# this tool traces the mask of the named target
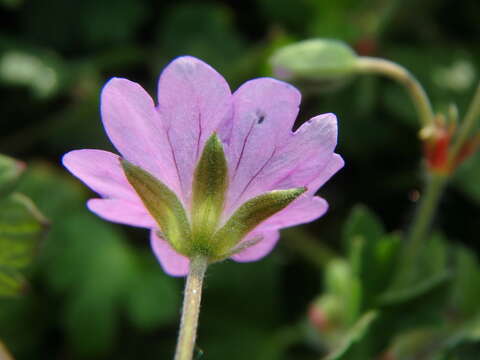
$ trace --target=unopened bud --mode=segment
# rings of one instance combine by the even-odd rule
[[[336,296],[331,294],[327,294],[320,297],[311,304],[308,310],[308,318],[313,327],[322,332],[327,332],[343,325],[343,321],[342,317],[343,313],[342,308],[342,301]]]
[[[276,51],[271,58],[271,62],[275,75],[283,79],[331,81],[344,79],[355,72],[355,65],[358,57],[354,51],[346,44],[340,41],[327,39],[310,39],[286,46]]]

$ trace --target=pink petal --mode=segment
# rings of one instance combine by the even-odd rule
[[[335,153],[333,153],[330,160],[324,168],[319,172],[317,176],[314,177],[312,181],[307,184],[308,191],[307,194],[314,195],[318,190],[321,187],[338,171],[344,166],[344,162],[343,158],[339,155]]]
[[[325,114],[313,118],[299,128],[290,138],[283,147],[277,147],[275,152],[263,166],[249,181],[248,186],[237,196],[238,188],[232,189],[229,195],[233,198],[237,197],[236,202],[231,202],[225,213],[229,215],[234,209],[247,200],[262,193],[276,189],[282,189],[307,186],[323,175],[322,171],[330,161],[337,141],[337,126],[336,117],[332,114]],[[259,139],[257,144],[252,144],[258,154],[263,154],[262,144]],[[251,165],[256,168],[255,164]]]
[[[158,100],[159,104],[158,111],[165,124],[172,147],[182,187],[187,203],[190,196],[193,175],[197,160],[202,151],[205,142],[212,133],[219,127],[221,123],[229,121],[232,115],[231,94],[229,87],[224,78],[208,65],[195,58],[186,56],[177,58],[168,65],[162,73],[158,85]]]
[[[240,253],[231,257],[236,261],[241,262],[246,262],[255,261],[260,259],[270,253],[276,244],[279,238],[279,231],[271,231],[259,232],[255,231],[255,232],[248,235],[244,241],[252,240],[256,237],[261,236],[262,240],[258,243],[246,249]]]
[[[156,222],[144,207],[140,204],[124,200],[116,199],[90,199],[87,203],[87,207],[93,212],[104,219],[110,221],[137,227],[152,228],[157,226]]]
[[[281,159],[268,170],[276,169],[276,173],[284,177],[277,177],[275,188],[288,188],[302,186],[307,186],[313,182],[317,178],[322,177],[324,170],[331,160],[333,152],[337,142],[337,122],[336,117],[332,114],[325,114],[313,118],[299,128],[295,133],[290,143],[283,149],[283,153],[289,156],[290,165],[288,165]],[[265,172],[264,176],[271,179],[273,174]]]
[[[264,231],[284,228],[306,223],[313,221],[324,215],[328,209],[328,203],[323,198],[317,197],[312,197],[307,195],[303,195],[298,199],[281,211],[269,218],[258,226],[255,231]]]
[[[156,231],[152,229],[150,239],[152,248],[154,253],[159,261],[164,271],[168,274],[172,276],[184,276],[188,274],[189,268],[189,259],[186,257],[177,253],[170,245],[167,241],[157,236]]]
[[[300,101],[300,93],[289,84],[269,78],[262,78],[249,81],[240,87],[234,94],[234,111],[235,115],[233,120],[230,134],[220,134],[222,139],[227,143],[227,154],[231,184],[229,190],[227,207],[234,206],[242,195],[247,191],[252,181],[278,153],[282,145],[291,135],[291,129],[298,113],[298,108]]]
[[[104,197],[124,199],[139,203],[141,202],[134,190],[128,182],[121,167],[119,156],[106,151],[86,149],[84,150],[74,150],[64,155],[62,161],[64,166],[73,174],[93,190]]]
[[[113,78],[103,87],[101,98],[101,110],[103,123],[109,138],[124,158],[136,165],[141,167],[162,181],[174,191],[181,196],[178,175],[166,131],[159,117],[151,98],[140,85],[125,79]]]

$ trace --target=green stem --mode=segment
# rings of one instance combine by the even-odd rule
[[[429,175],[425,188],[424,194],[421,198],[419,206],[407,240],[405,255],[407,259],[414,261],[418,254],[427,234],[443,191],[445,187],[448,177],[444,175],[434,173]]]
[[[179,334],[175,356],[174,360],[191,360],[193,356],[197,331],[200,308],[203,281],[208,263],[208,258],[201,256],[191,258],[189,273],[186,282],[184,294],[184,298],[181,321]]]
[[[419,119],[423,128],[429,129],[433,125],[434,115],[430,101],[424,89],[415,77],[405,68],[400,65],[388,60],[371,57],[359,57],[357,61],[357,69],[360,73],[375,74],[380,74],[388,77],[400,83],[407,91],[416,108]]]
[[[470,134],[471,131],[474,126],[476,121],[480,116],[480,83],[479,83],[473,98],[471,102],[465,117],[461,123],[461,127],[458,131],[455,141],[452,145],[451,149],[449,153],[449,162],[453,161]]]

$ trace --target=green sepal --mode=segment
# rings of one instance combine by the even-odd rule
[[[190,255],[190,246],[192,236],[187,215],[184,208],[175,193],[159,180],[146,171],[139,167],[134,165],[121,158],[121,164],[128,180],[142,200],[146,208],[158,224],[165,239],[179,252],[185,255]]]
[[[216,255],[219,260],[227,256],[231,251],[241,240],[245,236],[254,228],[269,217],[282,210],[307,190],[304,186],[300,188],[296,188],[284,190],[275,190],[258,196],[246,202],[238,208],[222,228],[215,233],[212,243],[215,244]]]
[[[221,141],[215,132],[207,141],[195,171],[194,175],[191,211],[193,247],[208,256],[212,245],[210,241],[217,227],[223,208],[225,198],[225,194],[228,184],[228,167]]]

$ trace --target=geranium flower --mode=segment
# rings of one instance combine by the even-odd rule
[[[225,79],[208,65],[196,58],[186,56],[175,59],[162,72],[158,85],[158,105],[141,86],[126,79],[113,78],[103,88],[101,96],[101,116],[107,134],[121,156],[106,151],[89,149],[71,151],[62,158],[67,169],[102,197],[88,200],[87,205],[92,212],[109,221],[151,229],[150,239],[153,250],[164,270],[173,277],[187,275],[189,258],[195,251],[203,252],[212,262],[228,257],[240,262],[256,261],[269,253],[279,240],[279,229],[313,221],[323,215],[328,208],[327,201],[313,194],[344,164],[342,158],[334,152],[337,139],[337,124],[334,114],[319,115],[306,122],[295,132],[291,131],[299,110],[300,92],[289,84],[270,78],[259,78],[248,81],[232,94]]]

